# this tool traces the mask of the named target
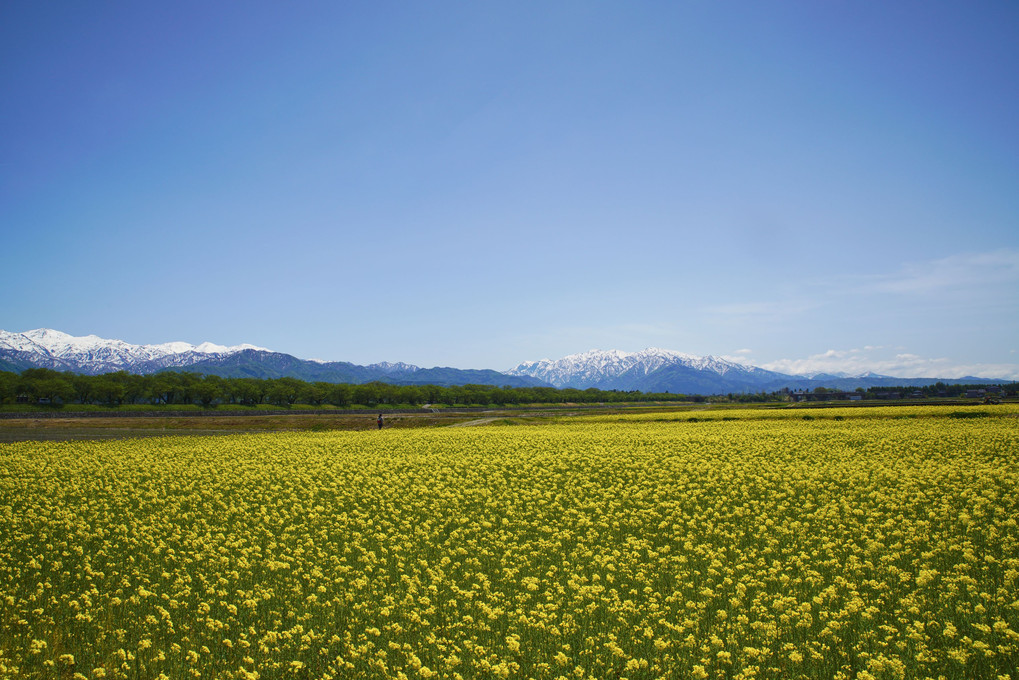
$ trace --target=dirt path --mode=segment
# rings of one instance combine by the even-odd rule
[[[493,422],[499,419],[494,417],[492,418],[485,418],[479,419],[463,422],[453,424],[451,427],[459,427],[476,426],[485,425]]]

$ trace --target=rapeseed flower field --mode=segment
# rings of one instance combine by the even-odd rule
[[[151,439],[98,442],[0,444],[0,678],[273,678],[524,678],[570,680],[613,678],[1019,678],[1019,408],[999,406],[967,411],[980,417],[956,418],[945,408],[826,409],[710,412],[579,418],[548,425]]]

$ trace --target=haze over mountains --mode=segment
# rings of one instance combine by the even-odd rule
[[[18,371],[38,367],[91,375],[117,371],[145,374],[173,369],[229,377],[277,378],[286,376],[304,380],[358,384],[376,381],[405,385],[417,384],[452,385],[475,384],[517,387],[546,386],[568,388],[712,395],[716,394],[775,391],[784,388],[809,390],[819,386],[848,390],[878,386],[921,386],[940,381],[934,378],[889,377],[870,373],[854,376],[841,374],[789,375],[710,356],[702,357],[652,347],[636,353],[594,350],[553,360],[526,361],[507,371],[458,369],[445,367],[423,368],[404,363],[385,362],[362,366],[346,362],[307,360],[248,344],[233,346],[172,342],[155,345],[137,345],[93,335],[78,337],[46,328],[19,333],[0,331],[0,370]],[[1004,381],[968,377],[940,382],[951,383],[992,383]]]

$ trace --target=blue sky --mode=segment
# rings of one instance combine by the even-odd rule
[[[1019,5],[1013,2],[321,3],[95,3],[13,1],[0,7],[0,224],[6,293],[0,299],[0,328],[14,332],[43,327],[134,342],[251,343],[307,358],[500,369],[595,348],[635,351],[649,346],[730,357],[779,370],[841,370],[952,377],[967,374],[1019,378]]]

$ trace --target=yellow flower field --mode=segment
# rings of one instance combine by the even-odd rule
[[[1019,678],[1019,408],[996,406],[956,413],[950,408],[729,411],[580,418],[542,426],[425,429],[61,443],[0,444],[0,678],[661,678]]]

